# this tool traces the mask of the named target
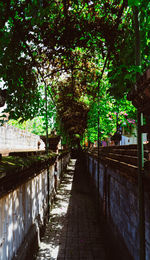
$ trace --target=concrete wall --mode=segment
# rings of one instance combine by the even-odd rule
[[[20,185],[19,187],[0,198],[0,260],[4,260],[19,259],[23,260],[27,257],[27,253],[33,245],[38,245],[38,241],[40,232],[40,228],[44,225],[45,218],[47,210],[47,171],[48,170],[44,169],[39,172],[35,172],[35,176],[28,178],[28,180]],[[59,183],[61,173],[66,166],[69,160],[70,155],[67,154],[58,160],[58,181]],[[49,170],[50,196],[50,204],[53,198],[54,192],[54,165],[50,165]]]
[[[38,141],[40,141],[41,145],[40,144],[40,149],[44,149],[45,146],[43,141],[40,138],[40,137],[27,131],[16,128],[7,124],[3,125],[5,126],[0,126],[0,151],[1,153],[9,151],[26,150],[38,150]]]
[[[123,127],[123,132],[121,138],[120,145],[124,145],[137,144],[137,128],[132,128],[132,130],[131,134],[126,134],[124,130],[124,129]],[[147,141],[147,134],[145,133],[143,133],[143,143],[146,143]]]
[[[122,135],[120,143],[120,145],[124,145],[137,144],[137,136],[126,136]],[[144,133],[143,136],[143,143],[146,143],[147,141],[147,134]]]
[[[119,163],[117,167],[114,165],[109,163],[106,159],[101,159],[99,166],[99,194],[101,210],[102,210],[108,227],[119,248],[122,248],[122,259],[132,259],[139,260],[139,224],[138,201],[137,173],[137,170],[133,167],[129,166],[125,168],[121,167]],[[146,260],[150,260],[150,180],[149,178],[145,180],[145,234],[146,256]],[[87,170],[91,177],[95,187],[98,187],[98,165],[97,158],[87,153],[86,154],[83,159],[86,160],[86,164]],[[124,251],[126,254],[125,256]]]

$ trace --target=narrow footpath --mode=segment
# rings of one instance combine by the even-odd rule
[[[103,233],[99,227],[98,220],[94,203],[91,195],[89,181],[84,171],[79,172],[79,168],[78,164],[75,168],[76,160],[71,160],[68,166],[59,190],[56,196],[55,202],[51,211],[50,220],[46,227],[45,233],[41,241],[39,249],[35,258],[37,260],[85,260],[106,260],[104,245],[104,237]]]

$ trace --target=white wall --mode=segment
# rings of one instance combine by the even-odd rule
[[[136,127],[134,130],[133,128],[131,135],[127,135],[123,134],[120,142],[120,145],[124,145],[137,144],[137,132]],[[143,135],[143,142],[146,142],[147,140],[147,135],[145,132]]]
[[[42,169],[38,175],[28,179],[27,181],[23,183],[16,189],[11,191],[7,194],[0,197],[0,260],[12,260],[14,256],[16,259],[20,259],[20,254],[18,257],[18,250],[23,243],[29,246],[27,241],[24,239],[26,235],[32,236],[31,229],[34,226],[36,229],[36,233],[39,234],[39,225],[44,225],[44,219],[47,208],[47,200],[48,196],[47,187],[47,170]],[[69,153],[62,158],[58,160],[58,182],[61,173],[66,166],[70,157]],[[50,198],[51,199],[53,194],[54,186],[54,164],[49,169]],[[23,246],[23,253],[28,250],[29,249]],[[21,258],[22,260],[25,258]]]
[[[0,153],[2,153],[6,151],[17,151],[34,150],[38,150],[38,142],[39,140],[41,144],[40,146],[40,150],[44,150],[45,146],[44,142],[41,140],[39,136],[31,133],[24,130],[19,129],[14,127],[7,124],[3,125],[5,126],[0,126]]]
[[[42,222],[44,213],[47,206],[46,200],[47,198],[47,172],[45,169],[41,174],[30,180],[22,185],[12,192],[1,198],[0,199],[0,215],[1,213],[0,222],[0,260],[11,260],[16,253],[24,238],[32,224],[36,223],[36,217],[39,216]]]

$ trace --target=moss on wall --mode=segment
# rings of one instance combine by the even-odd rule
[[[20,172],[20,171],[29,169],[31,167],[37,166],[43,164],[41,165],[46,164],[44,165],[50,164],[55,160],[56,156],[56,154],[54,153],[49,153],[48,155],[44,154],[40,155],[33,155],[24,157],[22,156],[12,156],[2,157],[0,163],[0,173],[6,172],[4,173]]]

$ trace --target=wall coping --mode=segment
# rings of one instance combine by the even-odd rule
[[[128,179],[131,182],[137,185],[138,181],[138,166],[134,164],[129,163],[119,160],[121,158],[121,154],[119,154],[119,158],[118,160],[110,157],[108,152],[106,151],[111,151],[112,153],[112,148],[111,146],[109,150],[109,146],[107,150],[107,147],[104,147],[104,154],[102,151],[103,148],[101,148],[100,153],[100,161],[107,167],[109,166],[115,169],[116,173],[121,175]],[[145,186],[146,187],[148,186],[149,188],[150,180],[150,170],[145,170],[145,167],[143,173],[143,178]],[[92,150],[85,150],[84,152],[88,154],[90,156],[98,160],[98,148],[96,153]],[[150,169],[150,161],[147,161],[147,158],[146,161],[147,169]],[[135,145],[131,145],[130,148],[131,149],[135,148]],[[118,151],[121,146],[118,146]],[[114,148],[116,149],[116,146],[112,147]],[[123,150],[126,146],[123,146]],[[122,157],[123,159],[123,156]]]
[[[35,154],[29,156],[29,153],[25,154],[25,157],[21,152],[21,156],[12,156],[2,157],[0,164],[0,197],[1,197],[13,190],[17,187],[25,182],[29,179],[33,178],[37,175],[39,175],[41,171],[54,164],[55,160],[56,162],[57,154],[55,153],[49,153],[48,155],[44,154],[35,155]],[[62,155],[61,153],[61,158],[65,157],[69,152],[65,151]]]

